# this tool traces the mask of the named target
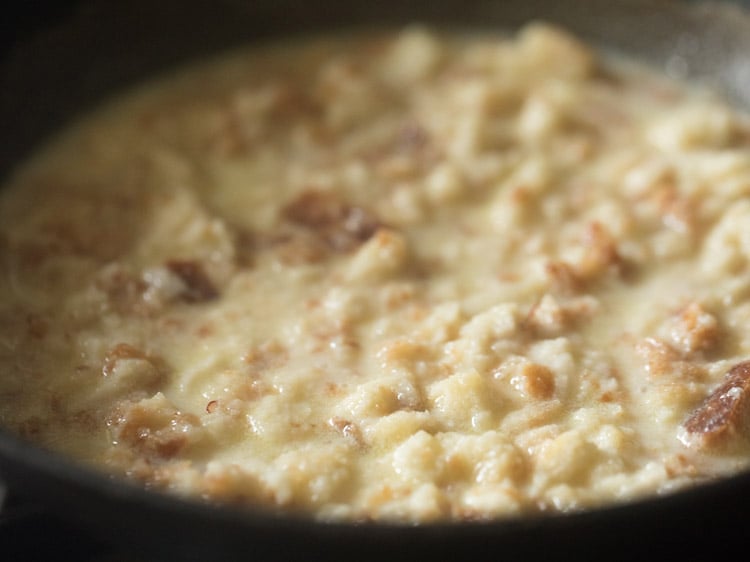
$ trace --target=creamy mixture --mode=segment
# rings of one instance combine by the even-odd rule
[[[707,93],[690,89],[633,64],[604,58],[562,31],[535,23],[513,38],[446,36],[416,26],[399,32],[316,39],[243,51],[191,68],[123,96],[63,133],[14,175],[0,197],[0,424],[37,443],[154,488],[205,499],[306,513],[320,519],[414,521],[483,519],[518,514],[571,511],[670,491],[750,466],[750,150],[750,120]]]

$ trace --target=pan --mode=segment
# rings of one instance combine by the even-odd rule
[[[529,20],[541,18],[561,24],[595,44],[639,58],[685,78],[720,89],[731,101],[750,108],[750,18],[739,3],[714,3],[643,0],[466,0],[361,2],[330,0],[308,3],[289,0],[178,0],[117,2],[95,1],[33,3],[18,14],[14,30],[2,45],[0,107],[3,141],[0,145],[0,175],[5,176],[47,136],[114,91],[190,59],[246,43],[312,31],[336,30],[344,26],[419,22],[511,31]],[[750,473],[675,494],[581,513],[502,520],[491,522],[412,525],[361,523],[356,524],[315,522],[299,516],[205,504],[155,493],[92,471],[62,457],[26,443],[0,428],[0,476],[15,493],[35,500],[70,524],[83,528],[137,556],[159,560],[371,560],[398,557],[405,560],[492,559],[632,559],[643,556],[694,559],[718,557],[744,546],[745,523],[750,515]]]

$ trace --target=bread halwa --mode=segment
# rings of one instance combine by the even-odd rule
[[[534,22],[513,37],[443,33],[415,25],[400,31],[313,38],[239,51],[170,75],[110,102],[68,129],[13,175],[0,198],[0,423],[31,441],[157,489],[203,499],[307,514],[317,519],[420,522],[479,519],[584,509],[673,490],[747,469],[750,457],[750,119],[718,97],[622,59],[604,56],[562,30]]]

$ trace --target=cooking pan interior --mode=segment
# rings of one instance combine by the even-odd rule
[[[384,25],[418,21],[443,25],[510,31],[531,18],[558,22],[597,44],[638,57],[666,69],[669,73],[718,87],[734,102],[750,107],[750,20],[736,4],[683,3],[653,0],[516,0],[361,2],[334,0],[313,3],[290,0],[166,0],[159,2],[136,0],[130,2],[90,1],[59,3],[42,23],[26,18],[2,57],[0,107],[3,141],[0,145],[0,177],[9,173],[44,137],[114,91],[176,64],[239,44],[303,32],[333,30],[352,25]],[[737,522],[750,514],[750,474],[669,497],[575,515],[480,524],[404,526],[316,524],[297,518],[211,507],[165,497],[94,474],[52,454],[34,448],[4,433],[0,433],[0,474],[16,488],[131,549],[173,559],[309,559],[314,554],[340,558],[380,558],[396,554],[443,559],[449,555],[495,558],[503,551],[524,557],[540,557],[555,549],[586,558],[603,555],[627,558],[661,549],[667,554],[683,551],[714,553],[731,547]]]

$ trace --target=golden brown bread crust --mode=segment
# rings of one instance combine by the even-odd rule
[[[691,415],[684,423],[685,434],[684,439],[688,445],[702,448],[713,448],[730,446],[735,440],[747,440],[750,436],[750,361],[746,361],[733,366],[726,375],[724,380]]]

